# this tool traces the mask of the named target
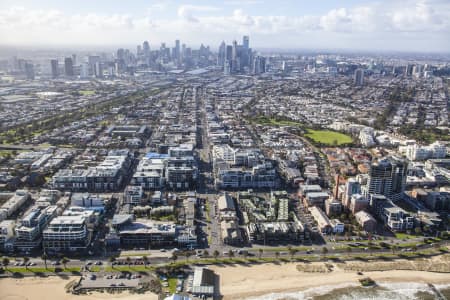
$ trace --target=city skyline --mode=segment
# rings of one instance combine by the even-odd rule
[[[334,1],[313,4],[302,1],[263,2],[254,0],[248,1],[196,1],[195,4],[177,1],[135,1],[129,6],[97,1],[93,5],[84,0],[82,5],[64,4],[59,1],[41,1],[37,4],[30,1],[7,1],[0,4],[0,34],[3,38],[0,46],[29,47],[68,47],[73,46],[112,47],[117,46],[130,47],[140,40],[148,40],[151,46],[156,46],[163,42],[179,39],[195,46],[202,43],[216,49],[223,40],[233,41],[243,35],[251,35],[253,47],[257,49],[271,48],[286,49],[327,49],[426,52],[449,52],[450,42],[447,37],[450,31],[450,3],[441,0],[381,1],[348,1],[341,3]]]

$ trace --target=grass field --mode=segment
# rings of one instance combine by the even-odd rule
[[[79,93],[84,96],[87,96],[95,94],[95,91],[93,90],[80,90]]]
[[[308,133],[305,134],[305,136],[313,140],[314,142],[329,145],[331,146],[336,145],[340,145],[349,144],[353,141],[351,137],[347,135],[341,133],[328,130],[317,130],[307,129]]]

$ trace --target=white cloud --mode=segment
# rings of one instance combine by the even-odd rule
[[[188,5],[181,5],[178,9],[178,16],[190,22],[198,22],[198,18],[193,15],[197,13],[214,12],[219,10],[219,8],[212,6],[208,6]]]
[[[426,41],[422,48],[433,47],[446,50],[450,50],[450,2],[443,0],[409,0],[403,1],[395,0],[388,2],[367,4],[348,8],[337,8],[320,15],[279,16],[275,15],[253,15],[242,9],[236,9],[227,15],[221,14],[221,9],[214,6],[180,5],[176,11],[178,18],[169,19],[160,18],[157,12],[168,9],[169,0],[149,7],[143,16],[138,17],[126,14],[80,14],[72,15],[56,10],[33,10],[20,7],[13,7],[0,11],[0,44],[93,44],[97,45],[110,44],[135,44],[147,38],[152,42],[163,41],[179,38],[198,44],[202,42],[214,45],[224,39],[231,40],[242,34],[250,34],[253,41],[259,41],[259,45],[282,47],[313,47],[318,45],[332,47],[342,45],[348,47],[361,47],[361,39],[365,42],[365,46],[375,45],[381,47],[390,46],[404,48],[416,41]]]

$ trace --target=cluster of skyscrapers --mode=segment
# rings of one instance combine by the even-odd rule
[[[232,45],[226,45],[224,40],[219,47],[217,62],[219,66],[223,67],[224,74],[227,75],[239,73],[247,73],[260,74],[265,72],[266,68],[266,62],[264,57],[254,55],[249,45],[249,36],[243,36],[243,40],[242,45],[238,45],[236,40],[233,41]]]

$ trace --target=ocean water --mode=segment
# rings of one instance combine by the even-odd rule
[[[388,283],[378,282],[376,287],[362,287],[354,283],[332,286],[325,286],[313,288],[298,292],[278,293],[269,294],[255,297],[248,298],[247,300],[431,300],[440,299],[432,289],[427,284],[419,283]],[[446,299],[450,300],[450,284],[448,285],[435,285],[436,288]]]

